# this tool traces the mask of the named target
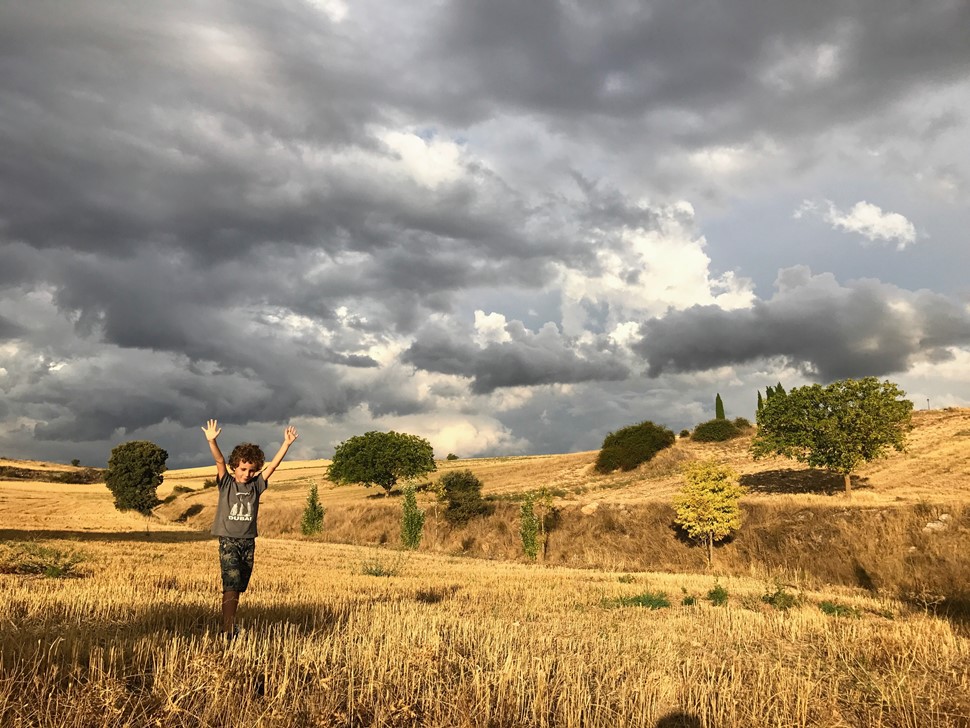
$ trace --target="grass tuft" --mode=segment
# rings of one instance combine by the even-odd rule
[[[645,592],[638,595],[627,597],[621,597],[607,602],[607,606],[620,607],[643,607],[655,610],[671,607],[671,604],[667,596],[664,592]]]
[[[78,568],[85,560],[84,555],[78,552],[58,549],[25,542],[0,545],[0,573],[30,575],[40,575],[50,578],[65,578],[82,576]]]

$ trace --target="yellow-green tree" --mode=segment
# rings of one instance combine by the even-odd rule
[[[729,467],[710,460],[691,463],[683,471],[685,485],[674,499],[676,514],[675,522],[685,530],[690,537],[705,542],[708,565],[712,562],[713,544],[727,537],[741,527],[740,499],[746,490],[738,481],[738,475]]]

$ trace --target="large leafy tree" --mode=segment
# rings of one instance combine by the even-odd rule
[[[149,441],[130,441],[117,446],[112,450],[104,480],[114,497],[114,505],[119,511],[134,510],[143,515],[150,515],[153,509],[161,502],[157,497],[157,487],[161,484],[168,453],[163,449]]]
[[[728,466],[712,461],[693,462],[684,469],[685,486],[674,499],[676,514],[675,522],[685,530],[690,537],[705,543],[708,565],[712,563],[713,544],[725,538],[740,528],[742,519],[739,501],[746,490],[739,484],[737,474]]]
[[[371,431],[364,434],[352,437],[338,445],[327,473],[329,479],[338,484],[358,484],[366,486],[379,485],[388,495],[399,480],[410,480],[437,470],[432,447],[427,440],[418,436],[404,433]]]
[[[913,405],[897,385],[888,381],[879,382],[875,377],[841,380],[824,387],[817,384],[793,389],[786,394],[779,386],[764,402],[757,416],[758,431],[750,449],[755,458],[776,455],[782,455],[818,468],[823,468],[843,475],[846,496],[851,498],[851,475],[861,464],[887,455],[890,448],[899,451],[904,450],[907,433],[912,429],[911,420]]]

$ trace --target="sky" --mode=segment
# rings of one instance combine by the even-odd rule
[[[151,440],[169,451],[169,468],[211,462],[201,427],[211,417],[223,425],[222,445],[258,441],[272,455],[287,423],[301,431],[289,458],[326,458],[345,439],[372,430],[409,432],[429,439],[438,457],[562,453],[597,449],[607,433],[647,419],[679,431],[711,418],[718,392],[729,416],[753,418],[759,389],[870,376],[897,382],[918,409],[968,405],[970,392],[970,4],[964,0],[813,2],[573,0],[316,0],[52,3],[6,0],[0,14],[0,456],[104,466],[113,447],[128,440]]]

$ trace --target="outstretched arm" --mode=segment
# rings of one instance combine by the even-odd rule
[[[217,438],[221,432],[221,428],[218,427],[217,419],[209,419],[206,426],[201,427],[204,432],[217,467],[217,480],[221,481],[227,471],[225,459],[217,443]]]
[[[291,444],[297,439],[298,435],[295,427],[291,426],[287,426],[284,431],[284,438],[283,443],[271,462],[262,471],[263,478],[268,481],[270,477],[283,460]]]

